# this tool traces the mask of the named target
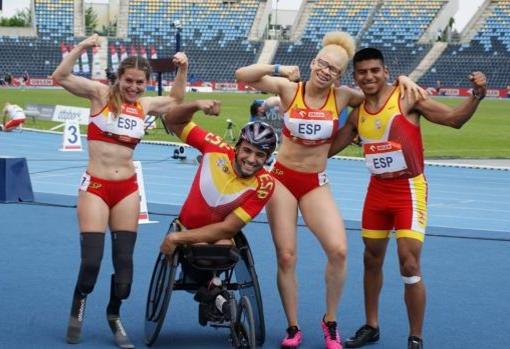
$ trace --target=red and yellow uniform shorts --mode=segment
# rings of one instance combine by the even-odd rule
[[[388,238],[393,229],[396,233],[396,238],[406,237],[423,241],[427,222],[427,183],[423,173],[413,178],[380,179],[374,176],[371,177],[365,201],[362,218],[362,235],[365,238],[380,239]]]
[[[98,196],[111,208],[113,207],[123,199],[134,192],[138,190],[137,178],[136,174],[127,179],[115,181],[102,179],[97,177],[92,176],[86,172],[83,175],[80,184],[79,190],[88,192]]]
[[[294,196],[298,200],[306,194],[316,188],[329,183],[329,180],[326,172],[312,173],[306,173],[293,170],[284,166],[280,162],[276,161],[271,171],[272,176],[275,178],[289,190]]]

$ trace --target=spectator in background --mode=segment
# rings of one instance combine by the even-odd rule
[[[12,74],[10,73],[6,73],[4,79],[5,83],[9,86],[13,85],[12,84]]]
[[[8,132],[20,126],[25,122],[26,116],[23,110],[20,106],[13,104],[7,102],[4,107],[2,112],[3,116],[3,121],[0,126],[0,130]]]
[[[510,98],[510,85],[508,85],[506,89],[507,91],[507,98]]]
[[[254,100],[250,107],[250,121],[255,121],[266,116],[268,114],[275,114],[273,112],[281,115],[281,102],[280,97],[276,96],[268,98],[265,100],[258,99]]]
[[[27,70],[24,70],[24,71],[21,77],[21,80],[24,85],[28,84],[28,83],[30,79],[30,78],[29,74]]]

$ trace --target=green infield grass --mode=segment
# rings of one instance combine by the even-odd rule
[[[510,100],[485,99],[481,104],[473,118],[459,130],[433,124],[423,119],[421,124],[425,149],[425,155],[426,159],[451,158],[510,158]],[[217,117],[208,117],[200,113],[196,114],[195,121],[205,128],[221,136],[225,134],[227,119],[231,119],[237,126],[236,130],[249,120],[249,106],[254,99],[263,99],[269,95],[240,93],[188,93],[185,100],[204,99],[217,99],[221,101],[222,107],[221,115]],[[30,103],[89,107],[88,100],[76,97],[61,89],[0,89],[0,107],[7,101],[24,107]],[[149,140],[155,140],[178,141],[175,137],[166,134],[159,120],[157,128],[150,131],[144,139]],[[30,128],[49,129],[59,124],[55,122],[28,118],[25,127]],[[338,154],[346,156],[362,156],[361,149],[353,145]],[[440,98],[439,101],[454,106],[462,102],[461,98]],[[85,133],[85,127],[80,130]],[[147,95],[155,95],[153,92]]]

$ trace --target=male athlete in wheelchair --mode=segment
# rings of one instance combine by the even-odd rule
[[[165,124],[168,128],[185,142],[201,151],[203,156],[188,196],[177,219],[172,222],[170,228],[161,245],[152,276],[147,300],[145,320],[145,340],[147,345],[152,345],[159,335],[173,291],[182,290],[193,291],[195,300],[199,303],[199,323],[204,326],[209,323],[212,327],[230,327],[230,339],[233,346],[239,348],[254,348],[256,344],[262,345],[265,339],[265,330],[260,290],[249,245],[241,229],[260,212],[274,191],[274,180],[262,166],[276,148],[277,137],[271,126],[262,122],[251,122],[244,126],[235,148],[224,142],[220,137],[204,130],[192,122],[183,124]],[[199,100],[177,106],[171,113],[189,114],[189,121],[196,111],[200,110],[209,115],[218,115],[220,102]]]

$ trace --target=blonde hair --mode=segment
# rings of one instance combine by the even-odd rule
[[[341,57],[342,63],[342,72],[345,71],[349,61],[353,58],[355,52],[356,46],[355,42],[351,35],[346,32],[333,31],[335,32],[329,32],[325,34],[322,41],[323,43],[323,47],[319,53],[326,51],[333,51]]]
[[[142,57],[135,56],[131,56],[123,60],[119,66],[117,72],[117,78],[110,90],[108,98],[108,106],[111,112],[117,117],[120,112],[122,103],[121,90],[120,92],[119,80],[126,70],[132,68],[137,69],[143,71],[146,79],[148,82],[150,80],[151,68],[148,60]]]

